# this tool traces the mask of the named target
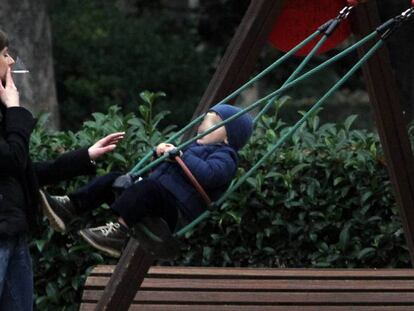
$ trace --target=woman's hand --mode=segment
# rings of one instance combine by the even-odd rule
[[[176,148],[173,144],[165,143],[160,143],[156,148],[156,152],[158,157],[163,155],[163,154],[168,152]]]
[[[18,107],[19,105],[19,94],[17,89],[14,83],[13,79],[11,75],[11,68],[9,67],[6,74],[6,79],[5,84],[3,87],[3,83],[0,82],[0,99],[5,106],[8,107]]]
[[[118,133],[114,133],[110,134],[103,138],[99,140],[93,145],[88,149],[89,156],[91,160],[95,160],[101,156],[109,152],[113,151],[116,147],[118,142],[124,138],[125,132],[116,132]]]

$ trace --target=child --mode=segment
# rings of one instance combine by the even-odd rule
[[[121,174],[112,173],[99,177],[73,193],[63,197],[51,196],[42,192],[42,206],[53,227],[58,231],[64,232],[68,223],[78,214],[85,210],[99,207],[103,203],[109,203],[111,208],[118,216],[118,222],[95,228],[84,229],[79,232],[84,239],[94,247],[113,257],[119,257],[128,235],[128,230],[144,217],[149,216],[161,217],[168,225],[172,232],[177,225],[178,214],[182,215],[189,222],[206,210],[205,202],[177,163],[173,161],[164,161],[151,172],[148,177],[143,179],[129,187],[116,199],[111,187],[114,181]],[[237,166],[237,151],[245,145],[251,135],[253,126],[251,115],[244,114],[196,141],[182,152],[181,158],[212,200],[217,200],[225,191],[235,175]],[[198,135],[216,124],[236,114],[241,109],[227,104],[220,104],[211,108],[198,128]],[[176,149],[174,145],[166,143],[161,143],[154,149],[157,157]]]

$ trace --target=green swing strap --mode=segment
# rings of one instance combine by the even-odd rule
[[[332,33],[337,29],[341,22],[347,18],[353,7],[346,6],[339,14],[336,18],[330,20],[318,28],[318,32],[324,34],[322,38],[318,41],[316,45],[286,81],[282,86],[282,87],[291,82],[294,78],[298,76],[303,69],[322,46]],[[193,185],[203,198],[207,205],[210,206],[212,202],[207,194],[188,168],[179,156],[174,156],[175,159],[180,166]],[[254,123],[268,110],[273,102],[277,97],[271,99],[268,103],[259,113],[255,118]],[[302,46],[304,42],[308,42],[305,40],[295,48],[288,53],[291,53],[299,48],[298,47]],[[265,71],[258,75],[255,79],[262,76]],[[253,81],[249,81],[246,85],[251,84]]]
[[[219,206],[224,202],[230,194],[240,187],[242,183],[256,171],[261,164],[265,161],[299,129],[309,117],[319,109],[331,95],[335,92],[358,70],[363,66],[376,51],[382,47],[386,39],[400,26],[414,14],[414,6],[404,12],[400,15],[388,21],[379,27],[378,27],[376,32],[380,35],[380,39],[336,84],[298,121],[258,162],[245,174],[217,201],[212,205]],[[211,212],[207,211],[202,214],[199,217],[176,233],[175,236],[178,237],[182,236],[192,229],[209,216]]]
[[[311,70],[289,83],[277,90],[271,93],[235,114],[227,119],[223,121],[218,123],[214,126],[202,133],[195,136],[187,141],[176,147],[176,149],[181,150],[185,148],[192,143],[198,139],[207,135],[218,128],[248,112],[254,109],[263,103],[302,82],[308,78],[314,75],[328,66],[349,54],[350,53],[357,48],[373,38],[378,34],[375,30],[374,32],[337,55]],[[169,157],[169,155],[165,154],[134,173],[138,176],[140,176],[160,163]]]
[[[340,12],[336,18],[329,21],[318,29],[325,35],[321,38],[311,51],[296,69],[291,75],[285,82],[282,87],[286,85],[297,77],[310,60],[319,50],[325,42],[333,33],[343,21],[347,19],[353,8],[353,6],[345,6]],[[254,119],[254,124],[256,124],[261,118],[270,108],[272,105],[281,95],[278,95],[273,98],[271,98],[261,111],[258,113]]]
[[[325,34],[323,36],[307,56],[282,86],[283,87],[294,79],[300,73],[310,60],[317,52],[333,32],[337,29],[341,22],[347,18],[353,7],[346,6],[345,8],[341,10],[338,16],[334,19],[330,20],[318,28],[317,32]],[[207,206],[211,206],[211,201],[207,194],[180,157],[176,156],[175,155],[175,159],[182,169],[193,185],[203,198],[207,205]],[[259,113],[255,119],[254,124],[270,107],[270,106],[277,97],[271,99],[268,103]],[[308,42],[305,40],[295,48],[288,53],[292,53],[294,51],[299,47],[303,45],[303,42]],[[246,85],[251,84],[253,81],[249,81]],[[259,74],[256,78],[261,77]]]
[[[298,51],[301,49],[314,39],[321,33],[320,30],[317,30],[307,38],[282,57],[277,60],[253,78],[229,95],[218,103],[216,104],[221,104],[226,103],[238,95],[250,86],[262,78],[274,69],[282,64]],[[172,142],[176,140],[188,130],[198,123],[204,118],[205,114],[203,114],[193,120],[187,125],[180,130],[167,140],[167,142]],[[152,151],[150,151],[138,162],[139,163],[130,170],[129,174],[134,175],[140,175],[136,172],[152,157]]]
[[[283,87],[294,79],[300,73],[329,37],[338,27],[341,22],[347,18],[353,7],[346,6],[335,19],[332,19],[320,26],[316,32],[304,40],[281,58],[268,67],[263,71],[234,92],[221,101],[220,103],[226,102],[242,92],[249,86],[261,78],[275,68],[281,64],[288,58],[306,45],[318,35],[322,33],[324,34],[312,50],[282,86]],[[185,164],[179,156],[174,156],[175,159],[182,169],[193,185],[203,198],[203,199],[209,207],[211,203],[210,198]],[[200,117],[198,117],[168,140],[172,141],[182,135],[185,131],[198,122]],[[277,99],[276,97],[269,100],[268,104],[261,110],[255,119],[254,123],[269,109],[273,101]],[[135,172],[137,170],[151,157],[152,153],[150,153],[145,157],[131,170],[130,174]]]
[[[320,41],[324,41],[322,43],[318,43],[319,47],[310,53],[298,69],[294,73],[291,77],[292,79],[303,69],[310,59],[317,51],[323,43],[332,33],[338,26],[341,21],[347,18],[353,7],[346,6],[335,19],[332,19],[322,25],[312,34],[296,46],[257,75],[232,93],[218,103],[216,104],[222,104],[227,102],[234,98],[250,86],[262,78],[270,72],[282,64],[298,51],[307,45],[319,35],[323,32],[324,36]],[[189,129],[202,120],[204,116],[204,114],[196,118],[166,141],[169,142],[173,142],[186,132]],[[146,163],[152,156],[152,152],[150,151],[130,170],[129,174],[134,175],[139,175],[135,173]],[[268,105],[270,106],[273,100],[271,100]],[[264,114],[268,108],[266,110],[260,114]]]
[[[284,86],[295,78],[300,73],[310,60],[317,52],[329,37],[338,27],[341,22],[347,18],[353,7],[346,6],[339,14],[336,18],[330,20],[318,28],[316,32],[303,41],[290,51],[283,57],[274,63],[240,88],[221,101],[221,103],[225,102],[237,95],[250,85],[255,82],[280,64],[286,59],[295,53],[317,35],[323,33],[323,37],[318,42],[312,50],[283,85]],[[179,164],[185,174],[191,182],[208,206],[210,206],[212,202],[208,195],[181,158],[178,156],[174,156],[175,161]],[[176,139],[190,127],[194,124],[192,122],[173,136],[170,140]],[[254,122],[264,114],[269,107],[269,105],[277,98],[272,98],[269,102],[256,118]],[[134,171],[142,165],[142,163],[146,162],[146,157],[137,164],[132,171]]]
[[[283,137],[244,175],[239,179],[237,183],[230,188],[219,200],[213,203],[214,206],[218,206],[222,204],[227,197],[233,192],[240,187],[241,184],[256,171],[261,164],[274,154],[275,150],[278,148],[291,137],[296,130],[320,107],[326,100],[329,97],[343,85],[350,77],[352,75],[382,46],[384,41],[382,40],[376,43],[360,61],[343,77],[314,105]],[[191,223],[176,233],[176,237],[182,236],[193,228],[210,215],[211,211],[206,211]]]

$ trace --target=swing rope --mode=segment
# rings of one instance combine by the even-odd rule
[[[204,132],[199,134],[178,146],[176,148],[177,150],[181,150],[185,148],[196,140],[205,136],[222,126],[261,105],[262,103],[271,99],[285,91],[290,89],[300,83],[319,72],[330,65],[336,62],[350,53],[357,48],[373,38],[378,34],[375,30],[374,32],[337,55],[328,60],[289,83],[277,90],[260,99],[244,109],[225,120],[218,123]],[[169,155],[165,154],[155,160],[136,172],[134,172],[135,175],[140,176],[148,171],[169,157]]]
[[[219,206],[227,199],[229,195],[240,187],[261,165],[265,161],[279,148],[305,123],[307,119],[319,109],[333,93],[334,93],[358,70],[384,45],[386,39],[400,26],[414,14],[414,7],[411,8],[380,26],[375,32],[379,34],[380,38],[376,44],[333,86],[308,112],[304,114],[302,118],[269,150],[266,153],[258,162],[233,185],[223,194],[219,200],[213,203],[211,207]],[[174,234],[177,238],[182,236],[191,230],[210,215],[211,211],[207,210],[189,224]]]
[[[326,40],[336,29],[342,21],[346,19],[354,6],[346,6],[335,19],[332,19],[320,26],[314,33],[310,35],[300,43],[253,78],[229,95],[218,103],[216,104],[221,104],[226,103],[237,96],[253,84],[284,63],[292,56],[308,44],[318,36],[323,33],[324,35],[317,45],[305,59],[295,72],[291,75],[290,80],[291,80],[299,74],[309,61],[319,49],[320,47]],[[188,130],[204,118],[205,114],[203,114],[196,118],[178,132],[168,139],[167,143],[174,141],[182,135]],[[137,172],[142,166],[145,163],[152,157],[152,153],[150,150],[138,163],[136,166],[131,169],[129,173],[133,176],[139,176]],[[254,121],[256,123],[260,116],[264,114],[270,107],[274,99],[270,100],[266,107],[261,111]],[[289,82],[287,80],[285,84]]]
[[[229,95],[217,104],[222,104],[226,103],[237,96],[241,93],[246,89],[269,73],[273,70],[281,65],[286,61],[293,55],[313,40],[321,33],[319,29],[307,38],[282,57],[277,60],[253,78]],[[205,114],[203,114],[193,120],[187,125],[180,130],[180,131],[176,133],[165,142],[169,143],[174,141],[177,139],[193,126],[198,123],[204,118]],[[146,163],[152,156],[152,151],[149,151],[141,160],[137,165],[130,170],[129,174],[134,176],[139,174],[137,173],[144,163]]]
[[[292,127],[289,130],[273,147],[267,151],[265,155],[246,173],[239,179],[237,183],[230,188],[219,200],[213,203],[213,206],[219,206],[233,192],[240,187],[242,183],[254,173],[261,165],[265,161],[272,155],[274,154],[275,150],[285,143],[308,118],[319,108],[325,103],[326,99],[339,89],[378,49],[383,45],[383,40],[379,40],[368,52],[357,64],[352,67],[350,71],[337,82],[315,105]],[[176,236],[182,236],[210,215],[211,211],[207,210],[191,223],[176,233]]]
[[[320,27],[318,30],[320,33],[324,33],[323,37],[319,41],[296,69],[291,75],[285,82],[282,87],[286,85],[290,82],[295,79],[313,57],[320,49],[325,42],[333,33],[344,20],[346,20],[354,6],[345,6],[340,12],[338,16],[334,19],[332,19]],[[254,120],[255,125],[261,118],[270,108],[275,101],[281,96],[278,95],[268,101],[264,108],[257,114]]]
[[[348,48],[313,69],[298,77],[297,76],[326,40],[328,31],[334,31],[338,24],[349,15],[352,7],[345,7],[340,14],[341,18],[337,18],[327,22],[323,25],[314,33],[277,61],[244,85],[221,101],[219,104],[224,103],[233,98],[253,83],[281,64],[297,51],[307,44],[323,31],[325,34],[312,50],[311,52],[282,86],[282,87],[259,100],[227,119],[220,122],[206,131],[182,143],[176,147],[175,152],[179,152],[200,138],[205,136],[222,126],[248,112],[254,109],[266,101],[268,102],[263,110],[267,109],[282,93],[319,72],[331,64],[336,62],[378,35],[381,37],[376,44],[316,103],[256,164],[233,185],[226,191],[218,201],[212,203],[209,209],[189,224],[174,234],[175,237],[181,237],[210,215],[211,208],[221,205],[228,197],[230,194],[240,187],[259,167],[264,162],[300,128],[312,114],[324,104],[326,100],[344,84],[356,71],[362,67],[377,50],[383,46],[385,39],[389,37],[400,25],[414,14],[414,6],[396,17],[391,19],[377,28],[376,30]],[[167,153],[141,168],[142,165],[153,155],[150,151],[130,172],[131,175],[140,176],[172,156]],[[170,138],[168,142],[173,141],[179,137],[187,130],[205,117],[205,113],[191,122],[185,127]],[[261,113],[262,116],[266,111]]]

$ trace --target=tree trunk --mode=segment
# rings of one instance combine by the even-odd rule
[[[45,0],[22,0],[12,1],[0,0],[0,11],[1,29],[8,34],[10,42],[10,51],[13,57],[20,57],[30,71],[30,74],[14,74],[15,81],[21,97],[21,105],[26,107],[35,113],[41,111],[50,113],[48,125],[52,128],[56,129],[59,125],[59,113],[56,93],[54,73],[50,23],[48,18]]]
[[[405,115],[405,120],[410,121],[414,119],[414,90],[413,86],[414,80],[414,42],[412,38],[414,30],[414,21],[413,18],[408,22],[391,37],[388,43],[388,47],[390,51],[390,55],[399,88],[400,89],[401,101]],[[392,1],[378,1],[378,4],[382,21],[384,21],[399,14],[409,7],[410,1],[402,0],[394,0]]]

